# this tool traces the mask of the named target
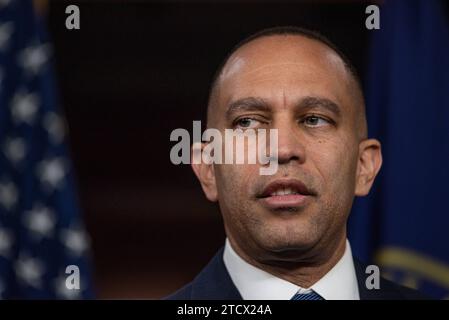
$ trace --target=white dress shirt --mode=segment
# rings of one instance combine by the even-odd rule
[[[297,293],[306,293],[313,290],[326,300],[360,300],[356,275],[350,245],[348,240],[346,240],[346,246],[344,254],[334,267],[319,280],[309,288],[302,288],[292,283],[277,277],[258,268],[250,264],[241,258],[233,249],[228,239],[226,239],[223,260],[232,280],[244,300],[290,300]]]

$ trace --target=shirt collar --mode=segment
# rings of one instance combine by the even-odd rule
[[[297,292],[304,293],[313,290],[326,300],[360,300],[359,295],[356,275],[350,245],[347,239],[345,251],[342,257],[332,269],[313,285],[309,288],[302,288],[292,283],[277,277],[258,268],[248,263],[237,254],[232,247],[228,239],[226,239],[225,247],[223,257],[224,263],[229,273],[231,278],[244,300],[290,300]]]

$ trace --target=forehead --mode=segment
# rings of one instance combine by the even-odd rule
[[[350,76],[341,58],[330,48],[318,41],[301,36],[283,35],[279,36],[270,36],[257,39],[245,45],[239,49],[230,57],[218,79],[218,96],[220,105],[226,105],[237,99],[253,96],[261,97],[269,101],[289,100],[296,101],[305,96],[320,96],[332,100],[341,105],[350,104]]]

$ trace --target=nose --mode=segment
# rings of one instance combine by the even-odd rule
[[[276,124],[275,128],[278,129],[278,161],[279,165],[288,164],[295,161],[299,163],[304,163],[305,159],[305,152],[304,141],[301,137],[298,126],[298,123],[289,119],[279,119]]]

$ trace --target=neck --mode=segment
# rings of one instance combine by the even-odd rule
[[[273,259],[272,254],[269,259],[263,258],[255,258],[245,253],[235,241],[229,237],[230,242],[235,252],[243,259],[247,262],[256,267],[277,277],[297,285],[303,288],[309,288],[319,280],[334,267],[344,254],[346,246],[346,234],[344,231],[337,241],[333,241],[331,245],[321,246],[317,246],[312,250],[318,252],[317,254],[309,251],[298,255],[288,261],[284,259]]]

